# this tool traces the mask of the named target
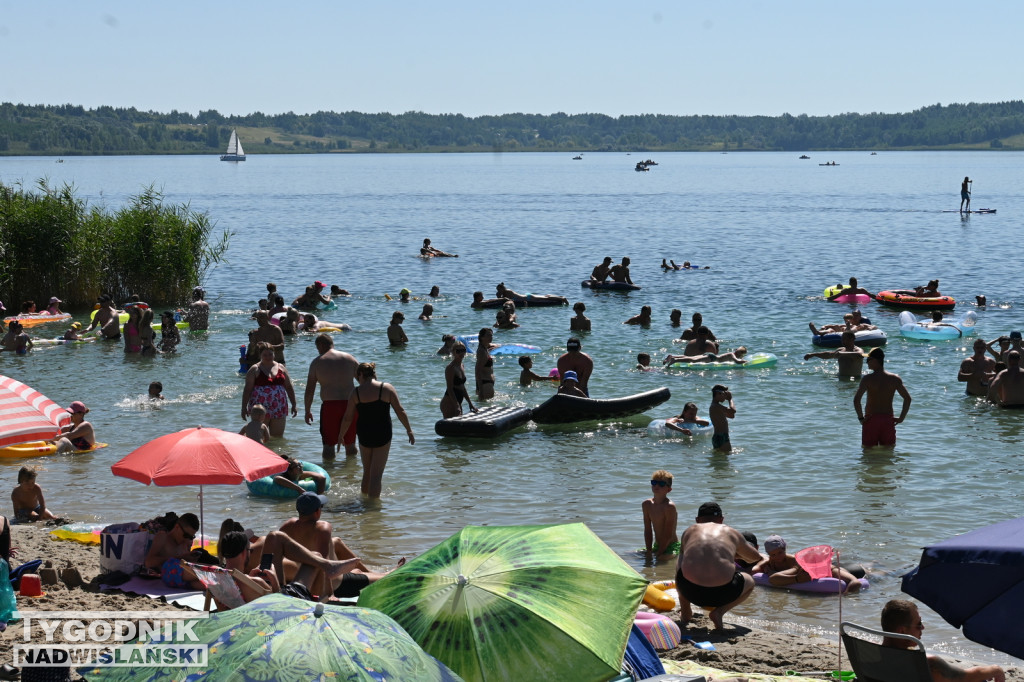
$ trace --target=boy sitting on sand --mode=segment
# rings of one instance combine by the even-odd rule
[[[35,471],[27,466],[22,466],[18,474],[18,485],[12,492],[11,497],[14,509],[15,518],[21,521],[33,521],[51,519],[56,518],[46,507],[42,489],[36,481],[37,475]]]
[[[680,545],[677,538],[677,512],[674,503],[666,497],[672,489],[673,476],[669,471],[658,470],[653,473],[650,483],[653,497],[642,502],[644,526],[645,552],[656,560],[666,556],[678,554]]]
[[[266,412],[266,408],[261,404],[255,404],[250,411],[250,421],[239,431],[239,435],[243,435],[262,444],[266,443],[270,436],[270,432],[268,427],[265,422]]]

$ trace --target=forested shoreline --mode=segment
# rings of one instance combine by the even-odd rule
[[[46,155],[209,154],[222,153],[232,129],[237,129],[246,153],[340,153],[526,151],[764,151],[926,149],[1024,149],[1024,101],[934,105],[906,113],[850,113],[828,116],[675,116],[652,114],[613,117],[601,114],[510,114],[470,117],[459,114],[333,112],[268,114],[257,112],[242,116],[225,116],[215,111],[161,113],[103,106],[0,104],[0,155]]]

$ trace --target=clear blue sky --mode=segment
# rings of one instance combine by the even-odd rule
[[[935,103],[990,102],[1024,98],[1020,41],[1024,4],[1015,0],[967,2],[941,0],[836,2],[831,0],[690,2],[525,0],[513,2],[427,2],[344,0],[297,2],[153,2],[149,0],[0,0],[0,101],[31,104],[113,105],[165,112],[215,109],[224,114],[332,111],[460,113],[471,116],[502,113],[707,114],[824,114],[908,111]]]

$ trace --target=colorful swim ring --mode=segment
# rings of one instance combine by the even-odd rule
[[[870,329],[855,332],[855,345],[862,347],[876,347],[885,345],[887,342],[887,336],[885,332],[879,329]],[[812,335],[812,343],[816,346],[830,348],[837,348],[842,345],[841,338],[843,334],[836,332],[826,334],[816,335]]]
[[[974,334],[978,314],[974,311],[969,311],[961,318],[954,320],[944,320],[940,323],[934,324],[927,318],[918,319],[911,311],[902,311],[899,316],[901,335],[907,338],[926,340],[941,340],[956,339]]]
[[[285,499],[298,497],[300,493],[292,489],[277,485],[273,480],[274,476],[268,476],[246,483],[249,493],[256,496],[281,498]],[[310,462],[300,461],[303,471],[310,471],[322,474],[326,479],[325,491],[330,488],[331,480],[329,473],[318,465]],[[316,492],[316,486],[314,481],[307,479],[298,481],[298,485],[308,492]],[[283,459],[281,464],[285,466]]]
[[[100,532],[108,524],[86,523],[75,523],[57,527],[49,533],[57,539],[78,542],[82,544],[96,545],[100,545]]]
[[[748,355],[745,363],[720,362],[683,363],[679,362],[673,363],[669,366],[674,369],[700,370],[747,369],[769,368],[777,364],[778,358],[775,354],[760,352]]]
[[[878,292],[875,300],[887,306],[900,308],[934,310],[950,310],[954,308],[956,303],[954,298],[948,296],[930,297],[920,297],[912,290],[887,290]]]
[[[794,583],[783,586],[776,586],[771,584],[769,576],[763,573],[754,573],[753,578],[756,585],[816,593],[829,593],[836,594],[842,592],[845,585],[843,581],[839,579],[831,577],[813,579],[806,582]],[[862,590],[869,588],[869,580],[862,578],[859,580]]]
[[[68,313],[50,314],[44,313],[38,314],[29,314],[5,317],[3,322],[8,323],[16,321],[25,327],[30,327],[46,323],[59,322],[69,320],[73,317]]]
[[[657,586],[657,583],[652,583],[647,586],[645,594],[643,598],[643,603],[658,611],[670,611],[676,608],[676,601],[674,597]],[[665,585],[667,583],[663,582],[659,584]],[[670,584],[674,587],[674,583]],[[672,589],[667,587],[664,589]]]
[[[665,419],[655,419],[647,427],[648,433],[653,436],[670,437],[687,437],[683,433],[667,427]],[[691,431],[693,436],[709,436],[714,432],[714,427],[710,424],[705,426],[694,423],[686,422],[677,425]]]
[[[638,611],[635,617],[634,623],[641,631],[645,637],[656,650],[670,650],[676,648],[680,643],[682,636],[679,626],[670,618],[661,614]]]
[[[872,301],[872,297],[866,294],[844,294],[830,300],[835,302],[844,303],[866,303]],[[826,299],[829,299],[837,294],[851,288],[847,285],[838,285],[824,290],[823,294]]]

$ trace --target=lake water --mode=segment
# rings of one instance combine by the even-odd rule
[[[899,338],[897,313],[868,303],[865,313],[888,332],[887,369],[901,374],[914,400],[894,451],[863,451],[852,403],[856,383],[836,381],[833,362],[801,360],[812,349],[807,323],[837,321],[851,307],[822,300],[821,290],[855,275],[868,290],[911,287],[938,276],[961,315],[986,293],[977,332],[986,340],[1024,326],[1020,285],[1021,153],[848,153],[798,158],[796,154],[659,154],[650,173],[633,172],[639,154],[589,154],[574,162],[568,154],[252,156],[241,165],[208,157],[0,158],[0,181],[71,183],[92,203],[113,208],[152,183],[172,202],[188,202],[234,233],[226,260],[205,281],[214,312],[209,333],[188,335],[176,354],[149,359],[125,356],[119,343],[38,349],[25,358],[2,354],[2,370],[63,404],[83,399],[106,449],[82,457],[35,459],[51,510],[85,521],[125,521],[196,509],[196,489],[148,487],[110,475],[110,465],[152,438],[198,424],[238,430],[242,384],[236,362],[256,301],[273,280],[288,301],[316,278],[354,293],[324,318],[352,324],[353,331],[335,336],[337,347],[378,365],[378,377],[395,385],[412,421],[417,444],[394,441],[379,503],[359,499],[360,465],[343,457],[328,467],[334,478],[326,519],[371,564],[384,565],[425,550],[464,526],[584,521],[632,566],[650,578],[672,578],[673,565],[646,566],[634,549],[643,545],[641,507],[654,469],[672,471],[681,532],[702,501],[720,501],[728,523],[763,538],[779,532],[793,549],[828,542],[841,551],[842,562],[871,566],[871,590],[843,600],[843,618],[873,625],[885,600],[899,596],[899,576],[916,564],[923,545],[1022,513],[1021,413],[1001,411],[965,395],[955,376],[971,340],[930,343]],[[673,399],[645,415],[609,423],[524,428],[491,442],[442,439],[433,434],[446,361],[434,355],[443,333],[473,333],[494,322],[494,312],[469,309],[473,290],[491,295],[500,280],[519,292],[554,293],[585,302],[594,327],[582,342],[597,364],[590,393],[611,398],[668,385]],[[779,355],[776,368],[719,372],[635,373],[636,353],[649,352],[658,364],[681,332],[667,323],[671,308],[700,313],[727,350],[738,345]],[[711,454],[709,440],[649,438],[646,423],[675,414],[691,399],[706,417],[713,383],[729,384],[737,405],[731,456]],[[732,616],[795,625],[805,631],[836,631],[839,601],[759,588]],[[263,532],[292,515],[292,504],[248,497],[243,486],[205,488],[207,533],[228,515]],[[571,309],[520,309],[520,329],[496,333],[498,339],[541,346],[534,368],[546,373],[565,346]],[[591,292],[578,284],[604,256],[632,258],[632,277],[644,290],[626,294]],[[496,358],[497,404],[537,405],[552,394],[550,385],[520,389],[515,356]],[[1006,657],[968,642],[927,610],[928,647],[999,662]],[[302,423],[301,408],[274,449],[319,462],[318,428]],[[300,400],[314,343],[306,336],[289,338],[286,354]],[[385,298],[406,286],[421,298],[435,283],[441,290],[433,322],[417,321],[422,300],[403,305]],[[997,207],[997,215],[958,216],[960,180],[976,177],[974,207]],[[389,349],[384,330],[395,309],[405,310],[409,347]],[[424,237],[461,258],[424,261],[415,256]],[[655,323],[648,329],[621,325],[644,305],[652,305]],[[141,398],[151,380],[163,381],[167,400],[156,408]],[[712,266],[708,271],[662,272],[661,258]],[[3,460],[4,479],[13,488],[21,461]]]

